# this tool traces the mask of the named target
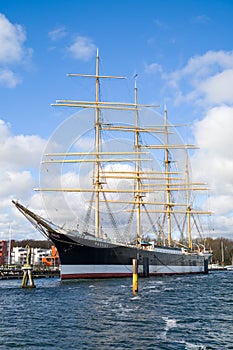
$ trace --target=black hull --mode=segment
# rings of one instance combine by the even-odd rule
[[[59,253],[61,264],[61,279],[96,278],[121,277],[132,276],[132,263],[133,259],[138,259],[139,273],[144,276],[174,274],[208,273],[208,259],[203,255],[191,253],[186,253],[177,248],[163,247],[156,246],[149,250],[145,247],[139,248],[114,244],[101,240],[84,238],[80,236],[72,237],[58,233],[52,232],[49,237],[57,248]]]

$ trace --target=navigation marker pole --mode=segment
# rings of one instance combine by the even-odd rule
[[[21,286],[21,288],[35,288],[35,287],[32,275],[32,270],[33,268],[31,264],[31,249],[29,245],[26,246],[26,247],[28,250],[27,254],[26,263],[22,268],[22,269],[24,272],[23,278]],[[28,282],[30,282],[29,286],[28,283]]]
[[[133,294],[138,294],[138,263],[137,259],[133,259]]]

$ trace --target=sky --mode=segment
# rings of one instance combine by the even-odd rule
[[[116,101],[133,99],[133,78],[137,73],[137,83],[140,103],[167,105],[169,122],[187,124],[186,130],[182,136],[186,142],[193,142],[200,148],[192,154],[192,177],[207,182],[209,187],[208,198],[203,204],[203,209],[214,211],[211,221],[212,228],[207,235],[213,237],[223,237],[232,239],[233,215],[233,46],[232,42],[233,24],[233,2],[229,0],[133,0],[106,1],[82,0],[0,0],[0,180],[0,239],[8,239],[10,231],[14,239],[32,238],[37,239],[42,238],[12,205],[12,199],[18,200],[25,205],[39,213],[43,212],[41,199],[33,190],[39,183],[41,158],[48,142],[53,134],[75,111],[63,108],[59,109],[50,105],[58,99],[90,99],[91,90],[86,82],[67,77],[66,73],[82,73],[93,74],[95,69],[95,58],[97,47],[99,51],[101,73],[108,75],[117,75],[129,77],[122,88],[117,82],[112,89],[106,89],[105,95],[108,99],[114,93]]]

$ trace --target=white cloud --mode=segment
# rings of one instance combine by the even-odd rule
[[[4,87],[13,88],[17,86],[21,81],[21,79],[14,74],[11,70],[7,69],[0,69],[0,85]]]
[[[172,75],[178,80],[190,74],[190,76],[193,81],[195,77],[200,77],[204,78],[217,73],[225,69],[233,68],[233,51],[228,52],[222,51],[209,51],[201,56],[195,56],[189,59],[188,63],[183,69],[175,71]]]
[[[25,47],[26,37],[26,33],[24,29],[21,25],[17,24],[13,24],[7,19],[5,15],[0,13],[0,65],[3,67],[0,67],[0,85],[9,88],[13,88],[17,86],[21,81],[20,77],[15,74],[9,66],[16,65],[25,65],[25,63],[29,63],[33,50]]]
[[[90,59],[93,55],[95,53],[96,47],[92,40],[86,37],[81,36],[77,36],[74,41],[72,45],[69,48],[68,46],[68,50],[72,55],[73,57],[77,59],[86,61]]]
[[[158,73],[156,72],[162,73],[163,71],[162,66],[156,63],[151,63],[153,64],[146,65],[145,68],[146,73]]]
[[[64,27],[59,27],[49,32],[49,36],[52,41],[57,41],[63,38],[67,35],[66,31]]]
[[[204,119],[195,123],[194,130],[197,144],[200,145],[202,152],[208,153],[208,156],[214,158],[219,157],[223,161],[228,159],[233,161],[233,136],[232,132],[233,128],[233,108],[228,106],[223,106],[219,107],[215,107],[209,110],[206,115]]]
[[[0,192],[0,197],[2,198],[7,197],[11,197],[13,193],[17,194],[17,197],[22,199],[27,197],[25,196],[31,193],[31,189],[35,186],[35,180],[34,180],[30,171],[3,171],[0,176],[1,185]]]
[[[200,148],[195,154],[192,161],[193,176],[194,180],[201,179],[207,182],[210,189],[209,197],[206,203],[204,203],[205,208],[211,208],[215,214],[215,232],[216,236],[221,235],[224,230],[225,237],[228,233],[229,237],[232,232],[231,226],[224,226],[222,222],[227,222],[232,221],[233,212],[232,208],[233,194],[233,139],[232,135],[233,125],[233,108],[228,106],[222,106],[220,107],[216,107],[209,110],[203,120],[196,122],[194,128],[194,132],[196,143]]]
[[[7,238],[9,224],[12,223],[12,230],[16,225],[15,232],[20,233],[18,227],[22,228],[22,232],[23,236],[15,236],[15,238],[20,239],[26,235],[32,229],[23,216],[18,214],[14,209],[12,202],[12,199],[19,199],[26,204],[30,203],[32,194],[32,190],[38,182],[39,168],[40,161],[46,142],[38,136],[34,135],[12,135],[10,128],[10,125],[1,120],[0,121],[0,180],[1,184],[0,193],[0,238]]]
[[[211,77],[206,79],[204,82],[200,83],[199,87],[200,93],[204,95],[208,104],[233,103],[233,90],[229,87],[233,86],[233,69],[228,69],[224,71]]]
[[[21,25],[17,24],[13,24],[6,18],[4,14],[0,14],[0,44],[1,42],[0,49],[0,63],[8,64],[22,61],[28,53],[24,47],[24,43],[26,40],[26,34],[24,29]]]
[[[233,78],[233,52],[221,51],[213,52],[215,51],[209,51],[201,56],[197,56],[190,58],[186,66],[169,74],[163,74],[163,78],[168,81],[168,85],[174,90],[176,97],[176,104],[178,105],[184,102],[193,102],[203,106],[226,103],[233,104],[233,94],[229,88],[232,84]]]
[[[22,169],[26,167],[31,167],[38,168],[42,153],[42,151],[45,146],[45,141],[38,136],[34,135],[30,136],[20,135],[15,136],[10,136],[6,139],[0,142],[1,151],[0,162],[0,167],[7,169]]]
[[[0,138],[1,142],[5,142],[5,141],[10,135],[10,124],[5,123],[4,121],[0,119]]]
[[[213,196],[208,202],[207,200],[206,206],[209,208],[211,206],[213,211],[218,215],[216,216],[222,216],[230,214],[231,216],[232,208],[232,194],[230,193],[228,194],[223,195],[219,195]]]

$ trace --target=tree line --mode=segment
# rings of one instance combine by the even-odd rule
[[[28,244],[31,248],[33,248],[50,249],[53,244],[50,241],[46,240],[42,240],[24,239],[26,240],[22,240],[18,241],[14,240],[12,242],[13,247],[21,247],[25,248]]]
[[[223,238],[218,238],[214,239],[210,237],[206,239],[206,246],[207,248],[212,250],[213,251],[213,255],[212,259],[213,263],[217,263],[225,265],[233,265],[233,241],[229,239]]]

